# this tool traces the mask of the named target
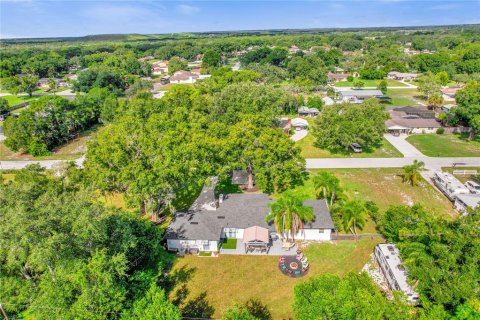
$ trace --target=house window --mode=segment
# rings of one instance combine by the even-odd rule
[[[236,229],[234,228],[226,228],[225,233],[226,238],[236,238]]]
[[[432,127],[430,128],[427,129],[429,130],[433,130],[435,128]]]
[[[324,233],[326,231],[323,229],[319,229],[319,233]]]

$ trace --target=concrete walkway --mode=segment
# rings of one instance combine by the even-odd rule
[[[409,136],[406,134],[402,134],[399,136],[394,136],[390,134],[386,133],[388,134],[384,134],[384,138],[388,141],[399,151],[405,156],[403,157],[423,157],[424,155],[417,149],[407,141],[406,142],[406,138]]]
[[[306,137],[308,133],[308,130],[296,130],[292,136],[290,137],[292,141],[296,142]]]

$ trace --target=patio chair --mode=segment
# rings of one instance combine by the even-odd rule
[[[307,261],[306,263],[302,263],[302,268],[308,269],[307,268],[309,267],[309,263]]]
[[[304,257],[301,259],[299,260],[303,263],[301,264],[305,263],[308,263],[308,258],[306,257]]]

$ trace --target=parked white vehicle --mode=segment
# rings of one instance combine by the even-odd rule
[[[469,189],[471,193],[476,194],[480,194],[480,184],[477,183],[473,181],[467,181],[465,184],[465,186]]]
[[[451,201],[455,201],[455,196],[459,194],[469,194],[471,191],[452,175],[448,173],[438,171],[434,173],[433,180],[435,184]]]

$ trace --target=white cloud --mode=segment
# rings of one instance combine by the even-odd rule
[[[201,10],[199,9],[201,8],[193,6],[184,4],[180,4],[182,5],[177,5],[177,11],[183,14],[188,15],[192,15],[197,13]]]

